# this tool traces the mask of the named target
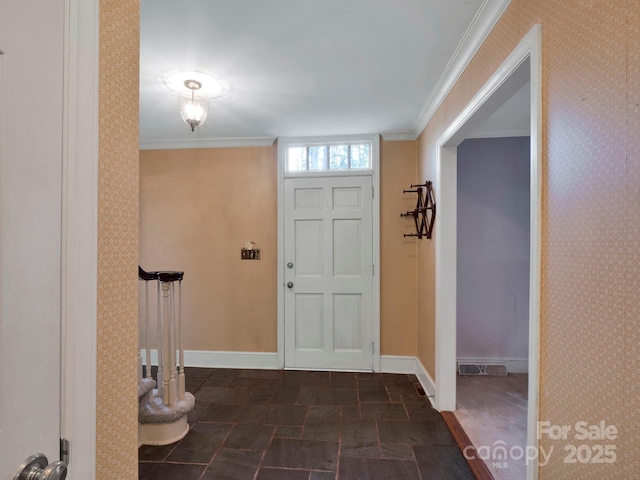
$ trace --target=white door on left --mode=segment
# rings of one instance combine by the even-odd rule
[[[61,210],[62,198],[63,80],[64,1],[1,0],[0,8],[0,480],[11,480],[24,459],[35,453],[44,453],[50,462],[58,460],[60,431]]]

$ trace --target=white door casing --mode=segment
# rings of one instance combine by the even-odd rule
[[[372,176],[301,177],[284,179],[285,231],[284,261],[287,265],[285,269],[285,368],[293,368],[347,370],[373,370],[373,245],[372,222]]]
[[[2,70],[0,81],[0,119],[1,123],[0,160],[0,444],[0,480],[10,480],[22,461],[30,455],[41,452],[51,461],[58,460],[60,431],[60,354],[62,170],[63,130],[64,2],[1,2],[0,7],[0,43]]]

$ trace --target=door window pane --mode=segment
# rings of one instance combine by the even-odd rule
[[[327,150],[328,150],[326,146],[314,146],[309,148],[309,170],[325,170],[328,168],[327,159]]]
[[[302,171],[307,170],[307,160],[306,155],[307,147],[290,147],[288,150],[288,171]]]
[[[370,168],[370,149],[369,144],[357,144],[350,146],[350,168],[355,169],[366,169]]]
[[[348,145],[332,145],[330,148],[330,169],[349,169],[348,149]]]
[[[293,172],[308,171],[341,170],[356,169],[371,169],[371,147],[370,143],[357,144],[327,145],[317,145],[288,147],[287,154],[287,171]]]

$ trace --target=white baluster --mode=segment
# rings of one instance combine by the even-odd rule
[[[157,360],[158,366],[156,384],[159,396],[162,396],[162,385],[164,380],[163,359],[164,355],[163,354],[163,328],[161,304],[161,292],[160,281],[157,280],[156,309],[157,342]]]
[[[169,282],[170,287],[169,292],[168,330],[169,336],[169,365],[170,371],[169,392],[170,406],[177,402],[178,397],[176,361],[176,351],[175,328],[175,292],[174,281]]]
[[[171,357],[171,341],[170,302],[170,296],[169,291],[171,287],[171,282],[161,282],[162,294],[162,302],[163,308],[161,317],[163,330],[164,333],[162,366],[163,368],[162,397],[163,403],[168,406],[173,404],[170,394],[171,372],[170,367],[168,364]]]
[[[150,334],[149,307],[149,293],[148,280],[145,280],[145,344],[146,377],[148,379],[152,378],[151,367],[151,354],[149,338]]]
[[[184,351],[182,346],[181,325],[182,297],[181,287],[182,279],[178,283],[178,312],[176,321],[178,334],[177,336],[178,340],[179,360],[180,369],[179,374],[179,398],[180,400],[184,399],[185,395],[185,382],[184,359]]]

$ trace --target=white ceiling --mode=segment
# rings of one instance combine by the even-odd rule
[[[194,147],[239,144],[267,144],[279,136],[310,136],[381,132],[391,138],[414,138],[420,132],[509,0],[192,0],[184,3],[172,0],[141,0],[140,103],[140,140],[142,148]],[[168,73],[181,70],[194,70],[222,77],[230,89],[223,97],[212,100],[207,121],[193,133],[179,116],[176,94],[168,90],[162,79]]]

